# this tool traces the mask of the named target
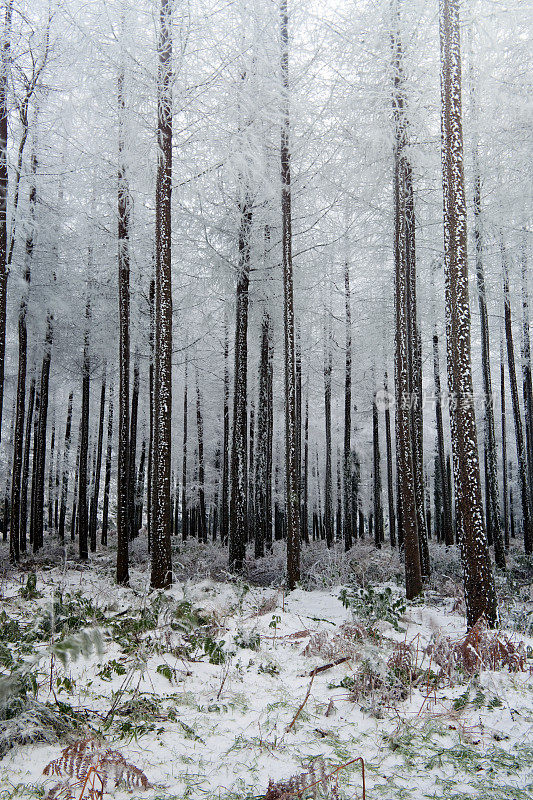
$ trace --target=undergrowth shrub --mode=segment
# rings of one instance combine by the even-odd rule
[[[340,599],[345,607],[351,609],[355,616],[365,619],[372,623],[382,620],[389,622],[396,630],[400,630],[399,621],[406,611],[406,601],[401,597],[394,597],[390,586],[378,591],[370,586],[365,588],[359,588],[355,590],[345,589],[341,590]]]

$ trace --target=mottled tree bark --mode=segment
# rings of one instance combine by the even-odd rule
[[[118,300],[119,322],[119,387],[118,410],[118,454],[117,477],[117,553],[116,576],[118,584],[127,585],[129,581],[129,542],[128,509],[129,453],[129,420],[130,324],[130,267],[129,244],[130,212],[130,196],[124,156],[124,114],[125,110],[124,91],[124,69],[118,74],[118,116],[119,120],[117,201],[118,205]]]
[[[446,297],[446,315],[449,393],[456,500],[460,518],[460,541],[463,566],[468,629],[483,615],[490,626],[497,623],[497,601],[483,516],[475,414],[474,410],[470,345],[470,311],[468,289],[466,202],[464,185],[462,119],[461,114],[461,63],[458,0],[440,0],[441,85],[442,101],[442,155]]]
[[[250,263],[250,241],[252,225],[252,212],[251,199],[246,195],[241,204],[238,249],[239,257],[236,294],[236,312],[234,368],[233,422],[231,456],[231,488],[229,530],[229,564],[231,569],[238,572],[242,570],[248,533],[248,516],[247,439],[247,343],[248,321],[248,298]]]
[[[4,380],[5,347],[6,327],[8,269],[7,261],[8,233],[7,215],[8,205],[8,165],[7,161],[8,141],[8,99],[11,50],[11,29],[13,2],[9,0],[5,4],[5,12],[2,42],[0,85],[0,439],[1,439]]]
[[[293,589],[300,578],[300,533],[299,512],[300,508],[297,439],[295,340],[295,330],[293,288],[291,192],[290,149],[289,50],[289,40],[287,0],[280,0],[281,75],[282,79],[281,168],[282,198],[282,253],[284,304],[285,418],[286,497],[287,515],[287,581],[289,589]]]
[[[394,241],[395,286],[395,363],[396,427],[397,490],[399,539],[405,553],[406,596],[411,600],[422,592],[422,574],[418,525],[419,519],[416,491],[416,460],[413,446],[412,391],[412,349],[410,316],[412,312],[410,293],[413,286],[410,270],[408,231],[409,185],[410,168],[405,155],[407,140],[407,125],[405,113],[404,83],[398,9],[396,4],[393,10],[393,31],[391,37],[393,64],[393,112],[395,125],[393,191],[395,228]],[[415,224],[411,218],[411,227]]]
[[[156,184],[156,265],[155,288],[155,346],[154,411],[155,433],[152,501],[153,505],[152,557],[151,588],[166,588],[172,584],[171,531],[171,502],[170,495],[171,459],[172,371],[172,297],[171,274],[171,212],[172,164],[172,0],[161,0],[160,13],[160,30],[158,42],[159,69],[158,74],[158,164]]]
[[[230,387],[229,364],[229,332],[227,315],[225,311],[224,320],[224,376],[223,419],[223,437],[222,460],[221,495],[220,528],[221,541],[225,546],[228,542],[229,530],[229,434],[230,430],[229,421],[229,395]]]

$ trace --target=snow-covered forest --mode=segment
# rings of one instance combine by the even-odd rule
[[[2,0],[0,27],[0,798],[80,799],[128,790],[154,798],[244,800],[383,798],[527,798],[533,791],[533,660],[533,401],[529,299],[531,292],[531,5],[523,0],[231,0]]]

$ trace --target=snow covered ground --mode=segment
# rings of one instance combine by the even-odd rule
[[[520,650],[522,669],[443,670],[433,643],[447,641],[448,650],[465,635],[460,596],[452,579],[436,580],[424,603],[405,603],[395,582],[361,586],[360,572],[351,584],[293,591],[209,578],[179,581],[169,592],[149,593],[146,568],[133,568],[130,589],[115,586],[110,564],[101,559],[84,568],[74,564],[38,569],[36,591],[23,591],[28,576],[6,572],[1,587],[0,652],[5,676],[20,662],[83,629],[101,628],[103,649],[62,666],[57,657],[44,656],[36,667],[38,699],[63,719],[70,732],[64,740],[18,744],[5,751],[0,761],[0,799],[40,796],[58,780],[42,776],[43,769],[71,741],[88,736],[99,738],[145,772],[152,787],[142,795],[151,798],[242,800],[265,797],[270,780],[280,783],[300,774],[326,776],[327,790],[316,788],[303,796],[357,798],[364,796],[360,758],[364,760],[366,798],[457,798],[502,799],[533,797],[533,753],[532,630],[502,630]],[[513,619],[526,620],[532,604],[527,598],[517,601]],[[376,557],[362,546],[353,563]],[[108,784],[109,793],[120,795],[124,790]],[[345,603],[340,599],[343,588],[348,591]]]

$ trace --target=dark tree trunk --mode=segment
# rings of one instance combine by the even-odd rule
[[[229,393],[230,387],[229,364],[229,334],[227,317],[225,313],[224,322],[224,387],[223,410],[223,433],[221,495],[220,530],[221,541],[224,546],[228,543],[229,529]]]
[[[101,390],[98,432],[96,463],[94,471],[94,482],[90,510],[90,546],[91,552],[96,552],[97,524],[100,482],[103,444],[105,406],[106,378],[106,370],[104,365]]]
[[[331,449],[332,445],[331,424],[331,383],[332,363],[331,340],[331,315],[328,315],[328,323],[324,329],[324,396],[325,418],[325,483],[324,506],[324,522],[327,548],[332,548],[333,542],[332,474],[332,456]]]
[[[495,561],[500,568],[505,569],[505,553],[503,533],[501,527],[498,493],[496,444],[490,358],[490,343],[483,257],[484,244],[481,199],[481,178],[479,160],[479,138],[477,132],[477,109],[473,59],[470,49],[470,99],[473,122],[473,150],[474,194],[473,199],[476,276],[481,332],[481,348],[484,403],[484,465],[487,537],[490,544],[494,544]]]
[[[345,326],[345,376],[344,399],[344,439],[343,462],[343,505],[344,527],[344,547],[346,552],[352,547],[353,539],[352,505],[351,496],[351,406],[352,384],[352,344],[350,280],[348,254],[344,261]]]
[[[308,512],[308,507],[309,499],[308,495],[309,485],[309,390],[307,389],[305,412],[304,433],[304,450],[303,473],[302,502],[302,536],[304,541],[309,545]]]
[[[453,546],[454,542],[454,536],[452,519],[450,490],[448,484],[445,458],[442,407],[440,374],[439,349],[438,336],[434,333],[433,340],[433,352],[435,395],[436,420],[437,434],[437,448],[439,468],[440,492],[443,516],[442,518],[443,530],[443,536],[446,546]]]
[[[118,410],[118,456],[117,479],[117,567],[116,576],[118,584],[125,585],[129,584],[129,539],[128,516],[129,448],[129,400],[130,344],[130,259],[129,250],[130,204],[129,186],[126,172],[124,150],[124,71],[120,70],[118,77],[119,152],[118,175],[118,285],[119,335],[119,387]]]
[[[520,411],[517,378],[516,373],[509,290],[507,260],[502,241],[503,292],[504,296],[504,314],[508,364],[508,371],[515,431],[518,471],[522,510],[524,545],[526,555],[531,554],[533,547],[533,522],[531,504],[531,488],[528,483],[526,455],[522,422]]]
[[[171,274],[171,201],[172,179],[172,7],[171,0],[161,0],[160,21],[160,33],[158,43],[159,68],[158,75],[158,144],[159,148],[156,190],[156,251],[155,318],[154,433],[153,506],[152,557],[151,588],[166,588],[172,584],[170,482],[171,474],[172,359],[172,297]]]
[[[56,436],[55,423],[55,408],[52,419],[52,425],[50,441],[50,449],[48,473],[48,508],[47,529],[49,536],[52,530],[53,524],[53,472]]]
[[[411,600],[422,592],[422,575],[418,523],[419,518],[416,491],[416,474],[417,466],[413,444],[412,395],[412,350],[410,317],[412,310],[410,294],[412,287],[409,268],[408,213],[408,176],[410,171],[405,152],[407,141],[407,125],[405,111],[405,93],[402,62],[402,49],[398,30],[399,24],[398,9],[396,5],[391,39],[393,58],[393,108],[395,128],[393,190],[395,227],[394,244],[395,278],[395,368],[397,489],[399,540],[405,552],[406,597]]]
[[[130,421],[128,465],[128,515],[129,537],[130,541],[134,539],[137,534],[135,519],[136,466],[138,406],[140,381],[139,370],[139,353],[136,349],[134,358]]]
[[[11,25],[13,4],[12,0],[8,0],[5,4],[5,13],[2,43],[0,85],[0,440],[1,438],[3,401],[4,389],[4,371],[6,327],[7,297],[8,269],[7,259],[8,237],[7,213],[8,207],[8,163],[7,159],[8,143],[8,103],[9,79],[11,52]]]
[[[150,317],[149,338],[150,357],[149,370],[149,437],[148,454],[147,477],[147,528],[148,552],[151,551],[152,507],[153,465],[153,445],[154,423],[154,358],[155,336],[154,304],[155,300],[155,281],[152,279],[150,283],[149,294]]]
[[[142,526],[144,489],[146,454],[146,440],[143,438],[139,463],[135,492],[135,536],[137,536]]]
[[[19,311],[18,326],[19,345],[16,412],[14,435],[11,503],[10,546],[10,557],[15,561],[19,561],[21,546],[20,535],[21,511],[20,507],[25,407],[27,359],[27,324],[26,320],[29,288],[31,276],[31,262],[33,258],[35,218],[37,199],[36,183],[37,157],[34,150],[31,161],[31,172],[32,180],[29,199],[30,219],[26,241],[25,252],[24,287]],[[0,120],[0,151],[2,146],[3,122]],[[0,157],[0,209],[2,208],[1,193],[1,180],[2,166]],[[4,89],[0,89],[0,115],[3,101],[2,96]],[[0,218],[0,229],[4,223]],[[24,550],[26,535],[24,530]],[[0,242],[0,261],[1,257],[1,240]],[[0,240],[4,234],[0,233]]]
[[[27,506],[29,471],[29,467],[31,440],[32,423],[35,401],[36,385],[35,376],[31,380],[28,403],[28,409],[26,417],[26,424],[22,473],[21,486],[20,513],[20,529],[19,533],[20,541],[20,551],[25,553],[27,546]]]
[[[114,389],[113,382],[111,382],[109,388],[108,415],[107,440],[104,489],[103,508],[102,522],[101,543],[103,546],[107,546],[108,540],[108,529],[109,501],[111,477],[112,448],[113,430],[114,398]]]
[[[72,413],[73,409],[73,392],[70,392],[68,402],[65,435],[63,460],[60,506],[58,531],[60,542],[63,543],[65,538],[65,523],[68,493],[68,489],[70,472],[70,465],[69,461],[71,441]]]
[[[188,359],[186,354],[185,359],[184,382],[183,409],[183,437],[182,460],[181,508],[181,532],[183,541],[187,540],[189,533],[189,514],[187,500],[187,459],[188,437],[188,398],[187,394],[188,390],[187,380],[188,366]]]
[[[530,499],[533,513],[533,396],[530,337],[529,326],[529,302],[527,278],[526,241],[524,232],[524,237],[521,247],[521,283],[522,305],[522,370],[525,426],[528,473],[528,478],[530,489]]]
[[[384,385],[385,413],[385,428],[386,442],[387,464],[388,513],[389,521],[389,535],[391,547],[396,547],[396,521],[394,501],[393,475],[392,458],[392,443],[390,413],[390,407],[388,387],[388,379],[387,372],[385,372]]]
[[[285,419],[286,496],[287,516],[287,581],[289,589],[293,589],[300,578],[300,533],[299,512],[300,508],[297,442],[296,381],[295,352],[295,329],[293,287],[290,148],[289,51],[288,16],[287,0],[280,0],[281,75],[282,79],[281,169],[282,197],[281,201],[282,221],[282,252],[284,303]]]
[[[78,431],[78,438],[76,460],[73,499],[71,518],[71,541],[74,542],[76,537],[78,519],[77,515],[78,499],[79,473],[81,441],[81,419]]]
[[[49,380],[53,334],[52,316],[48,313],[47,322],[47,329],[45,341],[41,375],[38,427],[37,456],[37,466],[35,478],[35,509],[34,514],[33,549],[35,553],[42,546],[43,542],[44,489],[44,484],[46,453],[46,440]]]
[[[80,448],[78,490],[78,527],[79,557],[82,561],[88,559],[88,512],[87,503],[89,428],[90,373],[90,334],[92,313],[91,307],[90,289],[88,285],[88,294],[86,303],[84,345],[82,375],[82,400],[80,430]]]
[[[466,205],[464,182],[461,104],[461,65],[458,0],[440,0],[441,86],[442,156],[446,293],[446,315],[449,389],[456,502],[460,520],[460,538],[468,628],[472,627],[483,614],[490,627],[497,623],[497,602],[483,515],[475,414],[474,410],[470,345],[470,313],[468,285]]]
[[[31,495],[30,506],[30,533],[29,538],[30,544],[33,548],[35,525],[36,494],[38,451],[40,397],[39,396],[39,390],[36,389],[35,400],[35,410],[33,426],[33,440],[32,463]]]
[[[255,467],[256,471],[255,488],[255,558],[262,557],[265,553],[265,546],[272,543],[272,533],[271,506],[268,499],[268,490],[270,477],[268,471],[272,464],[272,441],[270,436],[271,400],[270,384],[271,364],[271,320],[269,312],[264,308],[262,322],[257,421],[257,442]]]
[[[239,257],[236,297],[236,318],[234,368],[233,423],[231,455],[231,489],[229,531],[229,564],[231,569],[238,572],[242,570],[248,533],[248,505],[247,492],[248,488],[247,467],[247,342],[248,320],[248,299],[250,260],[250,241],[252,225],[252,210],[250,197],[245,197],[240,207],[240,223],[238,249]]]
[[[201,405],[201,397],[198,377],[198,373],[196,370],[196,408],[197,424],[198,446],[198,482],[199,504],[199,526],[198,539],[203,542],[207,542],[207,521],[205,497],[205,481],[204,448],[203,417]]]
[[[374,393],[372,406],[373,428],[373,507],[374,529],[374,542],[377,548],[381,549],[383,537],[383,521],[382,498],[382,490],[379,437],[379,422],[377,405],[376,400],[376,394]]]

